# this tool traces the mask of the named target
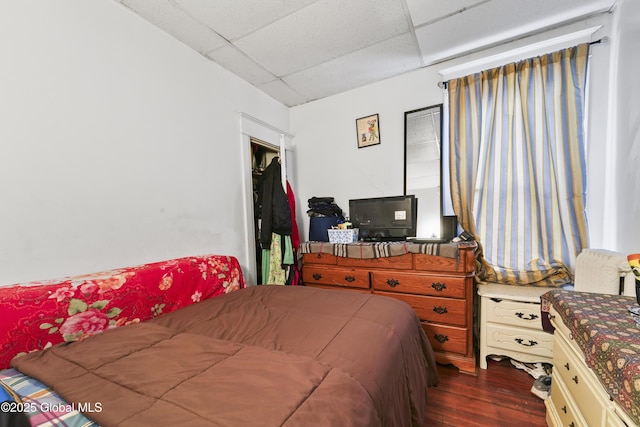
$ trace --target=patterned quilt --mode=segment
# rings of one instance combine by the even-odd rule
[[[146,320],[191,304],[242,288],[245,284],[239,263],[235,257],[214,255],[188,257],[112,270],[104,272],[40,282],[23,283],[0,288],[0,369],[7,368],[11,359],[16,355],[50,347],[56,343],[78,341],[108,329]]]
[[[586,364],[593,370],[607,392],[628,414],[636,423],[640,424],[640,327],[628,309],[638,306],[634,297],[580,292],[564,290],[554,290],[542,295],[542,310],[553,306],[570,330],[576,343],[585,355]]]

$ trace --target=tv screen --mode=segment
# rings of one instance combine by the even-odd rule
[[[410,237],[416,237],[417,219],[417,200],[414,195],[358,199],[349,200],[349,218],[354,227],[359,229],[359,240],[384,241],[405,240]]]

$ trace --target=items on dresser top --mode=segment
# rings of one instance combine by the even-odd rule
[[[492,283],[478,283],[478,294],[480,298],[480,368],[487,369],[487,356],[492,355],[507,356],[520,362],[535,363],[533,362],[552,363],[552,336],[542,330],[540,306],[540,296],[550,289],[540,287],[507,285]]]
[[[462,372],[476,373],[476,362],[473,337],[474,289],[474,252],[477,247],[476,242],[466,242],[443,244],[411,244],[403,242],[332,244],[309,242],[301,244],[300,252],[303,256],[303,283],[308,286],[378,294],[408,303],[416,313],[440,363],[456,365]]]
[[[549,314],[554,331],[554,378],[551,395],[547,405],[550,425],[560,425],[559,419],[563,425],[573,422],[577,425],[599,426],[604,425],[624,425],[621,420],[632,426],[640,423],[640,329],[628,309],[637,305],[635,297],[560,290],[552,290],[541,296],[543,316]]]

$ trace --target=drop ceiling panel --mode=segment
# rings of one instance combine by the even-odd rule
[[[434,21],[442,18],[448,15],[462,10],[492,0],[449,0],[445,1],[439,0],[406,0],[414,26],[419,26],[425,23]]]
[[[510,40],[583,16],[607,9],[614,0],[586,0],[579,2],[572,0],[539,0],[535,2],[506,0],[494,0],[437,22],[417,29],[416,36],[423,54],[425,65],[432,64],[444,59],[482,48],[486,48]],[[492,25],[477,25],[478,22],[490,22]],[[456,32],[450,29],[456,27]]]
[[[280,80],[275,80],[258,86],[258,88],[275,99],[278,100],[286,105],[292,106],[302,104],[308,101],[308,99],[306,99]]]
[[[403,33],[410,30],[409,24],[410,20],[405,9],[402,1],[390,0],[324,0],[312,4],[282,19],[238,40],[234,44],[270,71],[279,76],[287,75],[341,56]]]
[[[129,8],[157,27],[168,33],[200,53],[205,53],[225,45],[226,41],[209,28],[195,20],[181,9],[168,0],[122,0],[121,3]]]
[[[533,34],[579,22],[589,16],[611,9],[618,0],[312,0],[113,0],[121,3],[145,19],[285,104],[291,106],[338,93],[448,59],[497,46]]]
[[[308,99],[318,99],[398,75],[420,67],[420,56],[412,34],[407,33],[350,54],[288,76],[282,79],[296,89]]]
[[[265,26],[298,10],[318,0],[210,0],[206,1],[200,0],[175,0],[177,4],[184,8],[187,12],[215,30],[225,38],[231,41]]]
[[[275,76],[257,64],[251,59],[231,45],[228,45],[211,52],[205,55],[226,69],[246,80],[250,83],[257,86],[277,78]]]

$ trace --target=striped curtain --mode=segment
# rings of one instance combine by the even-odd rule
[[[556,286],[571,282],[576,255],[588,244],[585,192],[586,178],[584,129],[586,72],[589,46],[585,44],[575,47],[448,81],[451,195],[454,210],[462,227],[475,236],[482,249],[478,276],[484,280],[510,284]]]

